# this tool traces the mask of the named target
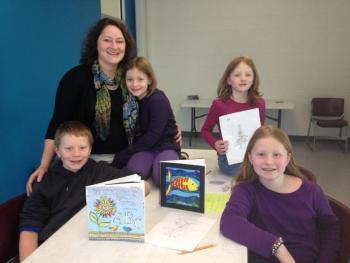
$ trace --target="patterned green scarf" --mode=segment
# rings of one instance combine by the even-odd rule
[[[123,104],[123,123],[126,133],[128,137],[128,143],[131,144],[133,140],[135,127],[138,114],[138,105],[135,97],[130,94],[126,88],[125,81],[122,70],[117,70],[114,80],[110,80],[106,74],[101,70],[99,65],[96,60],[92,66],[92,72],[94,77],[94,81],[96,92],[95,118],[94,125],[97,135],[101,140],[105,141],[109,135],[111,114],[111,100],[109,92],[107,86],[114,87],[118,88],[119,86],[122,90]]]
[[[130,146],[133,142],[133,141],[135,134],[136,123],[137,121],[139,111],[138,104],[138,103],[135,97],[130,94],[127,89],[128,88],[124,88],[122,89],[123,97],[123,103],[124,101],[123,108],[123,122],[124,128],[128,138],[128,143]]]

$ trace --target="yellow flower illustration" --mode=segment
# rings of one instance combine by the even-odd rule
[[[95,205],[94,205],[96,213],[98,214],[104,218],[113,216],[116,212],[116,207],[114,201],[110,198],[105,196],[101,196],[101,198],[96,200]]]

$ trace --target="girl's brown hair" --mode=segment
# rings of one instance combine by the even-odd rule
[[[232,60],[227,66],[218,84],[217,95],[221,100],[225,101],[229,100],[232,94],[232,89],[231,85],[228,84],[227,81],[230,75],[240,63],[244,63],[249,66],[252,70],[254,75],[253,83],[249,90],[248,91],[248,103],[252,105],[256,105],[258,98],[262,96],[258,90],[259,84],[259,78],[257,70],[254,63],[252,59],[246,56],[241,56]]]
[[[150,62],[144,57],[137,57],[131,60],[130,60],[126,67],[126,72],[131,69],[135,68],[146,74],[146,75],[150,81],[150,83],[147,89],[147,96],[151,95],[157,87],[157,80],[154,71]]]
[[[249,155],[254,147],[258,140],[264,138],[271,137],[275,139],[283,145],[287,152],[290,156],[290,160],[286,168],[285,173],[289,175],[295,176],[300,178],[304,178],[303,174],[301,173],[296,164],[294,157],[292,146],[287,134],[281,129],[275,126],[271,125],[265,125],[257,129],[250,140],[247,147],[241,167],[239,171],[236,175],[236,185],[242,182],[251,182],[258,178],[258,176],[255,172],[253,167],[249,159]]]

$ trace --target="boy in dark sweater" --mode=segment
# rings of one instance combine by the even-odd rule
[[[110,166],[105,162],[96,162],[90,158],[91,148],[93,141],[93,137],[90,130],[82,123],[75,121],[70,121],[62,124],[56,131],[55,140],[56,154],[61,158],[48,171],[42,182],[35,185],[34,190],[32,194],[25,203],[22,211],[20,215],[20,236],[19,249],[21,261],[31,254],[36,248],[86,205],[85,194],[85,186],[90,185],[125,176],[131,174],[127,171],[119,170]],[[145,185],[145,192],[148,193],[148,185]]]

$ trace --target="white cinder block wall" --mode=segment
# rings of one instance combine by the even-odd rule
[[[289,135],[305,135],[307,131],[311,98],[318,96],[342,97],[346,99],[346,117],[350,120],[350,0],[308,0],[284,1],[266,0],[136,0],[137,27],[139,54],[148,57],[154,66],[159,83],[159,88],[165,91],[171,102],[177,121],[185,132],[190,130],[190,109],[181,109],[179,105],[189,94],[197,94],[203,98],[215,98],[217,83],[229,61],[233,58],[242,54],[252,56],[259,71],[261,82],[260,88],[265,98],[293,100],[297,108],[292,112],[284,112],[282,126]],[[197,120],[197,128],[201,128],[203,120]]]

